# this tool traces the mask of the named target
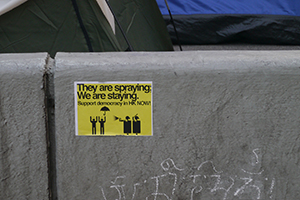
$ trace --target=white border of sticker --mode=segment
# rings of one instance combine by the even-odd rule
[[[107,81],[103,82],[97,81],[74,81],[74,100],[75,118],[75,135],[78,136],[88,137],[89,135],[88,136],[78,135],[78,113],[77,104],[78,106],[77,97],[77,85],[80,84],[151,84],[151,132],[151,136],[153,136],[153,82],[151,81]],[[135,135],[128,136],[124,136],[120,135],[120,137],[141,137],[141,136],[133,136]],[[143,138],[144,137],[149,137],[150,135],[142,135]],[[119,137],[117,136],[106,136],[109,137]],[[90,137],[94,137],[96,136],[92,136]]]

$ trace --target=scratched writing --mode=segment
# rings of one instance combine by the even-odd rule
[[[111,180],[110,191],[105,191],[101,186],[101,193],[104,200],[108,200],[106,195],[114,191],[117,197],[112,200],[126,200],[124,199],[135,200],[141,199],[150,200],[163,200],[188,199],[192,200],[199,199],[218,199],[222,200],[231,199],[275,199],[274,192],[276,181],[275,177],[266,177],[265,171],[262,168],[260,149],[254,149],[251,153],[251,162],[248,162],[248,165],[238,170],[236,174],[229,174],[224,170],[218,169],[214,162],[210,160],[205,161],[201,163],[195,168],[189,169],[177,165],[173,159],[168,158],[159,163],[162,170],[161,174],[151,176],[148,178],[139,182],[132,184],[132,189],[129,193],[125,188],[131,186],[125,184],[125,180],[126,176],[118,176]]]

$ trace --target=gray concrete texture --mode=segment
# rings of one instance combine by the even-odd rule
[[[0,57],[0,146],[0,155],[1,159],[0,166],[0,199],[48,199],[48,185],[47,160],[46,129],[45,122],[43,80],[45,61],[47,57],[47,53],[39,53],[37,54],[1,54]]]
[[[55,103],[57,187],[59,199],[120,199],[148,199],[154,200],[171,199],[175,200],[186,199],[212,199],[216,200],[233,199],[299,199],[300,173],[299,163],[300,139],[299,135],[300,113],[300,51],[191,51],[190,52],[116,53],[97,53],[93,54],[73,53],[59,53],[56,57],[56,68],[54,76]],[[153,137],[75,137],[74,94],[74,81],[153,81]]]
[[[182,45],[182,50],[185,51],[192,51],[203,50],[207,51],[214,50],[235,50],[260,51],[264,50],[265,51],[274,51],[293,50],[300,50],[300,46],[294,45],[260,45],[256,44],[238,43],[234,44],[230,43],[229,44],[225,44],[205,45]],[[180,51],[180,47],[178,45],[174,45],[173,47],[175,51]]]

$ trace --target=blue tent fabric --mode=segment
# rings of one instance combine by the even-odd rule
[[[182,44],[204,44],[227,43],[237,42],[267,44],[300,44],[300,1],[290,0],[228,0],[224,1],[218,0],[167,0]],[[177,42],[175,35],[173,26],[170,20],[169,14],[164,0],[157,0],[158,5],[167,24],[167,27],[172,39],[173,43]]]
[[[279,15],[300,16],[300,1],[294,0],[228,0],[224,1],[216,0],[168,0],[168,2],[170,9],[174,15],[184,15],[207,14],[256,14],[260,15],[264,14],[269,15]],[[167,15],[168,13],[164,0],[156,0],[163,15]]]

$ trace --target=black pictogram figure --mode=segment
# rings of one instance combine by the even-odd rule
[[[129,116],[127,116],[126,115],[125,120],[123,120],[120,118],[115,116],[115,120],[118,120],[118,118],[120,122],[123,122],[123,132],[128,135],[130,132],[131,134],[131,121]]]
[[[134,132],[137,136],[139,132],[140,134],[141,132],[141,120],[140,122],[138,115],[137,117],[137,113],[133,118],[132,116],[133,124],[133,134]]]
[[[90,116],[90,121],[92,124],[92,134],[96,134],[96,128],[97,116],[96,118],[92,118],[92,116]]]
[[[106,121],[106,112],[111,110],[107,107],[105,106],[103,107],[99,110],[104,112],[103,117],[99,117],[98,122],[99,120],[100,126],[100,135],[104,135],[104,131],[105,133],[104,128],[104,124]]]
[[[100,134],[103,134],[104,136],[104,124],[106,121],[106,117],[104,113],[104,117],[99,117],[98,120],[100,124]]]

